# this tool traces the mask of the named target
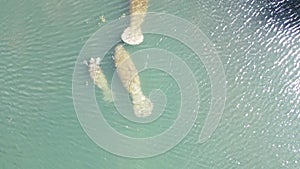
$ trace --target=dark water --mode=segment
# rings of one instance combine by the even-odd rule
[[[149,11],[169,13],[183,18],[198,26],[211,41],[223,64],[226,76],[226,104],[220,124],[209,140],[202,144],[197,143],[198,137],[209,109],[211,96],[210,79],[203,63],[186,49],[181,48],[180,44],[167,39],[167,43],[159,46],[179,55],[193,71],[200,91],[200,107],[196,121],[192,129],[182,142],[168,152],[151,158],[133,159],[117,156],[99,147],[86,135],[79,122],[73,105],[72,92],[72,77],[75,63],[81,49],[90,36],[108,22],[116,20],[129,10],[129,2],[124,0],[110,1],[106,0],[98,1],[10,1],[2,0],[0,10],[0,162],[0,169],[29,168],[101,168],[122,169],[126,168],[137,169],[163,168],[299,168],[300,158],[300,20],[300,4],[296,1],[229,1],[225,0],[213,1],[173,1],[165,0],[157,2],[149,0]],[[167,114],[162,121],[155,121],[151,126],[141,126],[124,120],[117,114],[104,114],[110,124],[118,131],[130,136],[151,136],[161,132],[176,118],[173,114]],[[164,90],[170,99],[166,112],[175,112],[178,107],[178,86],[160,82],[155,87]],[[158,77],[169,80],[165,73],[150,71],[140,78],[145,85],[145,90],[148,94],[155,83],[151,77]],[[132,51],[154,45],[162,37],[151,35],[145,35],[145,43],[136,49],[128,47]],[[103,66],[110,75],[110,69],[114,66],[108,58]],[[105,24],[100,20],[101,15],[105,17]]]

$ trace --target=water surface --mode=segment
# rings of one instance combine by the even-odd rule
[[[300,79],[300,5],[296,1],[266,2],[254,0],[242,1],[212,0],[204,1],[164,0],[155,2],[149,0],[149,11],[170,13],[188,20],[199,27],[212,42],[222,61],[226,73],[227,97],[225,109],[220,124],[210,139],[203,144],[198,144],[197,140],[210,106],[210,80],[204,65],[190,50],[172,39],[164,38],[166,43],[157,45],[161,37],[153,35],[145,35],[145,43],[137,48],[128,48],[130,52],[144,48],[156,46],[170,51],[181,57],[194,72],[200,92],[200,109],[194,127],[181,143],[166,153],[152,158],[140,159],[123,158],[110,153],[97,146],[86,134],[81,127],[74,110],[72,96],[72,76],[76,60],[86,40],[104,24],[99,17],[104,16],[107,22],[117,19],[129,10],[129,2],[124,0],[80,1],[67,0],[63,1],[10,1],[2,0],[0,11],[0,122],[0,168],[6,169],[23,168],[53,168],[57,169],[74,168],[146,169],[153,168],[259,168],[298,168],[300,161]],[[165,116],[147,126],[128,122],[119,115],[114,113],[104,115],[116,130],[130,136],[141,137],[154,135],[163,131],[176,117],[176,110],[178,103],[178,88],[166,74],[154,70],[145,72],[141,78],[147,94],[154,86],[166,91],[169,100]],[[108,54],[103,63],[104,71],[111,77],[113,65]],[[161,84],[151,85],[153,77],[161,77]],[[99,102],[101,104],[101,92],[96,90]]]

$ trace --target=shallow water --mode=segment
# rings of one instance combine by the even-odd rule
[[[285,168],[298,168],[300,161],[300,86],[300,5],[291,1],[273,3],[256,1],[228,1],[224,0],[214,1],[174,1],[164,0],[157,2],[149,1],[149,11],[174,14],[193,23],[208,37],[222,61],[226,77],[226,104],[220,123],[210,139],[200,145],[197,141],[210,107],[211,83],[206,67],[191,50],[173,39],[156,35],[146,34],[144,43],[139,47],[126,47],[131,52],[150,47],[162,48],[172,52],[184,60],[193,72],[199,91],[200,106],[195,124],[186,137],[176,146],[167,152],[151,158],[133,159],[117,156],[101,148],[91,140],[80,125],[74,108],[72,96],[72,77],[76,61],[83,46],[92,34],[109,22],[117,19],[124,14],[128,14],[129,2],[124,0],[110,1],[106,0],[98,1],[16,1],[3,1],[0,10],[0,132],[0,168],[8,169],[21,168],[105,168],[118,169],[135,168],[139,169],[154,168]],[[101,100],[101,92],[96,90],[97,99],[100,106],[105,111],[104,116],[115,130],[131,137],[150,137],[163,132],[173,123],[177,115],[180,99],[176,83],[165,72],[151,70],[140,73],[145,93],[149,94],[152,89],[158,88],[166,92],[167,103],[165,111],[160,118],[148,124],[140,124],[126,120],[110,106]],[[103,61],[103,69],[110,81],[112,80],[113,70],[112,54],[108,52]],[[103,14],[106,20],[104,24],[100,18]],[[161,79],[160,83],[154,79]]]

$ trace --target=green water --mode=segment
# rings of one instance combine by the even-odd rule
[[[131,52],[150,47],[156,47],[168,50],[182,58],[194,73],[200,93],[200,107],[196,121],[191,131],[179,144],[166,153],[154,157],[142,159],[133,159],[117,156],[101,148],[90,139],[81,127],[74,109],[72,95],[72,77],[75,64],[81,49],[90,36],[105,24],[98,18],[103,15],[108,22],[118,19],[123,13],[128,14],[129,2],[124,0],[110,1],[106,0],[96,1],[33,1],[1,0],[0,15],[0,169],[24,169],[47,168],[64,169],[68,168],[127,169],[135,169],[230,168],[299,168],[300,158],[300,82],[299,19],[293,19],[294,15],[269,15],[272,8],[268,8],[270,4],[254,1],[195,1],[164,0],[157,2],[149,0],[149,11],[170,13],[188,20],[199,27],[212,42],[219,55],[225,69],[227,91],[225,108],[220,124],[209,140],[202,144],[196,143],[210,106],[211,89],[210,79],[204,65],[191,51],[172,39],[165,38],[164,43],[158,44],[160,37],[153,35],[145,35],[145,41],[140,47],[126,47]],[[152,88],[159,88],[167,93],[168,104],[161,118],[148,125],[142,125],[125,120],[118,113],[104,114],[107,120],[117,131],[132,137],[148,137],[163,132],[174,121],[180,100],[178,96],[178,88],[173,80],[161,71],[150,70],[141,73],[141,79],[145,93],[149,94]],[[110,80],[112,75],[113,64],[108,54],[102,65]],[[101,92],[97,90],[97,101],[108,111],[114,109],[101,101]],[[156,83],[153,77],[162,79],[161,83]]]

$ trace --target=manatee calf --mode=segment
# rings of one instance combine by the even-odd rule
[[[108,102],[112,102],[113,101],[112,97],[112,93],[110,88],[108,87],[108,83],[105,76],[102,71],[99,65],[100,63],[100,59],[99,57],[97,58],[91,58],[89,61],[88,68],[89,66],[89,73],[91,78],[94,82],[94,84],[100,88],[103,92],[104,97],[103,99]]]

